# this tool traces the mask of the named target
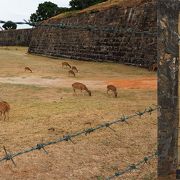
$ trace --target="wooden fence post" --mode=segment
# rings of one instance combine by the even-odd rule
[[[179,54],[178,39],[179,39],[178,32],[179,1],[179,0],[157,0],[157,9],[158,31],[157,45],[158,55],[158,104],[160,108],[158,112],[158,179],[176,179],[176,171],[178,163],[178,127],[179,123],[178,88]]]

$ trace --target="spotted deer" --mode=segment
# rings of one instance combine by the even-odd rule
[[[30,71],[32,74],[32,70],[28,67],[23,68],[26,70],[24,71]]]
[[[5,101],[1,101],[0,104],[0,114],[3,118],[4,116],[4,120],[9,119],[9,117],[10,105]]]
[[[71,68],[74,72],[78,73],[78,68],[77,70],[76,66],[72,66]]]
[[[117,98],[117,88],[113,85],[107,85],[107,95],[109,91],[112,91],[113,92],[115,97]]]
[[[71,75],[75,77],[76,77],[75,72],[73,70],[69,70],[68,73],[70,77]]]
[[[71,68],[70,64],[66,62],[62,62],[62,68],[67,67]]]
[[[89,94],[90,97],[91,95],[91,91],[86,87],[87,86],[82,83],[76,82],[72,84],[72,88],[73,88],[75,95],[76,93],[76,89],[82,90],[81,91],[82,93],[83,89],[85,91]]]

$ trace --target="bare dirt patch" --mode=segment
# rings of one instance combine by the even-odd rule
[[[107,83],[112,84],[120,88],[125,89],[155,89],[153,90],[157,89],[157,78],[147,78],[149,77],[145,78],[131,79],[119,79],[108,81],[107,82]]]
[[[157,79],[155,78],[140,78],[138,79],[119,79],[107,81],[95,80],[81,80],[81,82],[87,85],[88,85],[88,87],[95,89],[105,89],[107,84],[112,84],[122,89],[157,89]],[[72,86],[70,85],[76,81],[76,79],[68,78],[59,78],[51,79],[39,77],[32,76],[30,77],[0,77],[0,82],[2,83],[19,84],[30,85],[34,85],[44,87],[63,87],[68,88]]]

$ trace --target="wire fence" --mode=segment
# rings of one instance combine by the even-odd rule
[[[76,29],[80,30],[95,31],[100,31],[112,33],[118,33],[125,34],[123,33],[140,34],[152,36],[157,36],[157,32],[156,30],[154,31],[146,31],[140,30],[136,28],[132,28],[128,27],[125,28],[119,27],[105,26],[107,27],[92,25],[81,25],[67,24],[63,23],[55,24],[47,24],[43,23],[45,24],[40,24],[35,27],[51,27],[63,29]]]
[[[141,34],[156,37],[157,35],[157,30],[151,31],[145,30],[141,30],[136,28],[126,27],[124,28],[120,27],[106,26],[106,27],[94,25],[82,25],[67,23],[69,24],[63,23],[50,24],[41,22],[36,24],[31,23],[26,21],[27,22],[15,22],[13,23],[21,25],[26,24],[31,26],[40,27],[47,27],[63,29],[71,29],[75,30],[75,29],[79,30],[94,31],[101,31],[111,33],[119,33],[123,34],[127,33],[132,34]],[[0,20],[0,23],[6,23],[6,21]]]
[[[17,152],[11,153],[7,151],[5,145],[3,148],[5,153],[4,157],[2,157],[0,158],[0,162],[7,161],[11,160],[14,165],[16,166],[16,165],[13,159],[14,157],[23,155],[24,154],[29,153],[33,151],[40,150],[42,149],[47,155],[48,153],[45,149],[45,147],[51,145],[56,144],[61,142],[65,142],[69,141],[73,143],[72,139],[79,136],[86,135],[86,136],[98,130],[108,128],[114,131],[111,127],[112,125],[116,125],[120,123],[128,123],[129,120],[136,117],[140,117],[147,113],[151,115],[151,113],[159,108],[160,107],[155,106],[153,107],[148,107],[143,111],[139,111],[133,114],[128,116],[124,115],[121,117],[115,120],[106,122],[98,125],[95,127],[85,129],[71,134],[67,134],[55,140],[49,141],[44,143],[40,143],[30,148]]]
[[[142,166],[146,164],[151,160],[157,157],[158,155],[157,151],[148,156],[146,156],[141,160],[135,164],[128,165],[124,170],[119,171],[115,172],[112,176],[107,177],[106,180],[110,180],[123,175],[130,172],[138,169]]]

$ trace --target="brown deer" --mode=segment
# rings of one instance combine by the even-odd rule
[[[71,68],[72,67],[68,64],[70,63],[64,62],[62,62],[62,69],[63,67],[67,67]]]
[[[32,70],[28,67],[23,68],[26,70],[24,71],[30,71],[32,74]]]
[[[149,66],[149,71],[156,71],[158,67],[157,63],[153,63],[153,64]]]
[[[154,63],[152,66],[152,71],[156,71],[158,67],[157,63]]]
[[[76,77],[75,72],[73,70],[69,70],[68,72],[69,76],[74,75],[72,76]]]
[[[72,66],[71,69],[77,73],[78,73],[78,68],[77,70],[76,66]]]
[[[117,88],[113,85],[107,85],[107,95],[109,91],[112,91],[113,92],[115,97],[117,98]]]
[[[5,101],[1,101],[0,104],[0,113],[3,118],[4,115],[4,121],[7,117],[9,120],[9,117],[10,105]]]
[[[76,82],[72,84],[73,89],[75,94],[76,94],[76,91],[74,90],[78,89],[81,90],[82,93],[83,90],[88,92],[89,96],[91,96],[91,91],[87,89],[89,88],[85,87],[87,86],[82,83]]]

